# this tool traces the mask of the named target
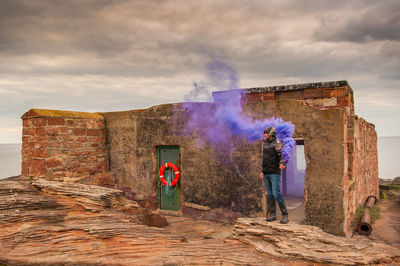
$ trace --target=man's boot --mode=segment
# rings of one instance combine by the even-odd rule
[[[268,200],[268,207],[269,215],[266,219],[267,222],[275,221],[277,219],[276,216],[276,204],[275,200]]]
[[[278,202],[282,215],[282,220],[281,218],[280,223],[285,224],[287,224],[289,222],[288,218],[288,214],[284,201],[280,202]]]

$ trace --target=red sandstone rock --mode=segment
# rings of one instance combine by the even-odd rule
[[[21,165],[21,176],[28,176],[28,172],[29,166],[30,166],[28,162],[24,161],[26,162],[22,162]]]
[[[46,136],[46,132],[44,127],[38,127],[34,129],[33,135],[38,136]]]
[[[48,126],[61,125],[65,125],[65,121],[64,118],[58,117],[49,117],[48,120]]]
[[[35,126],[45,126],[47,125],[47,121],[45,117],[33,117],[32,120],[32,125]]]
[[[348,106],[349,106],[350,100],[349,96],[344,96],[346,97],[339,97],[337,101],[337,105],[341,107]]]
[[[99,136],[104,134],[103,130],[99,129],[87,129],[87,136]]]
[[[77,136],[81,136],[86,135],[86,129],[84,128],[74,128],[73,131],[73,135]]]
[[[138,207],[136,203],[125,198],[122,191],[94,186],[40,180],[33,182],[32,186],[27,182],[1,180],[0,185],[0,264],[15,265],[194,265],[213,265],[217,264],[238,265],[261,265],[266,263],[270,265],[281,265],[282,263],[258,253],[253,249],[236,241],[225,241],[218,239],[195,239],[188,241],[184,236],[177,233],[172,233],[162,228],[156,228],[167,225],[166,220],[163,216]]]
[[[278,100],[294,99],[297,100],[303,100],[303,91],[299,90],[295,90],[291,91],[280,91],[275,92],[276,98]]]
[[[36,159],[32,160],[29,170],[29,175],[33,176],[34,177],[42,177],[46,176],[47,172],[44,159]]]
[[[47,169],[48,168],[52,168],[62,165],[62,159],[58,158],[49,158],[45,160],[46,164]]]
[[[393,265],[400,262],[400,249],[381,243],[372,241],[362,236],[350,238],[341,237],[328,234],[314,226],[301,225],[293,222],[284,225],[277,222],[266,222],[264,218],[239,218],[237,223],[233,229],[233,238],[249,244],[253,246],[259,251],[276,257],[290,259],[304,259],[325,264],[355,265],[366,264],[372,264],[384,262]]]
[[[267,92],[263,93],[263,101],[271,100],[275,100],[275,92]]]
[[[68,128],[66,127],[57,127],[55,128],[58,135],[59,134],[63,134],[68,133]]]
[[[66,125],[69,127],[71,127],[75,125],[74,120],[72,119],[66,119]]]
[[[261,93],[255,93],[253,94],[245,95],[246,103],[251,103],[260,102],[262,101],[262,97]]]
[[[81,178],[86,178],[87,175],[92,175],[108,171],[108,164],[103,157],[107,156],[103,118],[100,114],[48,110],[32,109],[23,115],[23,133],[22,160],[23,161],[21,174],[25,178],[29,177],[34,178],[41,177],[45,177],[51,180],[69,176],[76,175],[71,181],[75,182]],[[43,161],[33,161],[39,159],[46,160],[43,168]],[[93,180],[93,176],[88,179]]]
[[[319,98],[324,97],[324,89],[322,88],[318,88],[320,89],[305,89],[303,95],[304,99],[311,98]]]
[[[334,97],[341,97],[344,93],[344,89],[326,89],[324,90],[325,96],[323,96],[327,98]]]
[[[38,149],[33,149],[31,150],[33,157],[40,158],[44,159],[45,158],[48,156],[47,150],[43,147],[42,147]]]

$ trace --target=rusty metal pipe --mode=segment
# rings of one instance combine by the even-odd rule
[[[358,232],[362,235],[367,235],[371,234],[372,230],[372,227],[370,223],[371,218],[369,208],[365,208],[364,213],[358,226]]]
[[[369,196],[366,201],[365,206],[366,207],[371,208],[376,204],[377,200],[375,196]]]
[[[371,220],[370,209],[376,204],[377,200],[378,199],[374,196],[368,196],[364,205],[365,207],[363,215],[360,222],[358,226],[358,232],[362,235],[370,235],[372,231]]]

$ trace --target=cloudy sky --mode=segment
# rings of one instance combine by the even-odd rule
[[[21,126],[20,115],[32,108],[41,108],[86,111],[111,111],[144,108],[163,103],[181,102],[193,87],[193,82],[205,80],[205,65],[214,58],[224,61],[236,69],[239,74],[240,84],[242,88],[337,80],[348,80],[355,93],[356,113],[376,125],[378,136],[400,136],[400,0],[358,0],[350,1],[314,0],[276,0],[272,1],[206,0],[158,1],[144,0],[0,0],[0,143],[12,143],[21,142]]]

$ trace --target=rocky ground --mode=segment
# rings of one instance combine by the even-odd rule
[[[262,218],[240,218],[236,226],[176,216],[165,216],[141,208],[134,202],[126,199],[122,191],[101,187],[41,180],[30,182],[24,182],[17,179],[0,180],[0,264],[13,265],[193,265],[302,265],[325,264],[400,263],[400,253],[398,247],[386,244],[395,243],[395,239],[382,238],[379,229],[374,230],[371,238],[357,236],[350,239],[327,234],[315,227],[301,225],[293,220],[287,225],[282,225],[277,222],[266,224]]]
[[[400,263],[400,249],[379,242],[373,241],[362,236],[355,236],[351,238],[347,238],[331,235],[314,226],[303,225],[293,222],[288,225],[283,225],[279,223],[268,223],[262,218],[239,218],[233,229],[233,233],[232,238],[251,245],[261,252],[274,257],[294,260],[299,259],[327,264],[357,265],[364,264],[389,263]]]
[[[23,182],[18,180],[0,180],[0,264],[13,265],[193,265],[211,265],[220,264],[231,265],[260,264],[282,265],[282,261],[257,252],[254,248],[234,240],[226,240],[224,236],[207,234],[203,229],[197,231],[181,230],[183,224],[190,225],[192,219],[177,217],[168,217],[171,221],[169,226],[165,217],[155,212],[150,212],[141,208],[134,202],[126,199],[122,191],[102,187],[40,180],[29,182]],[[202,225],[210,228],[211,223]]]

